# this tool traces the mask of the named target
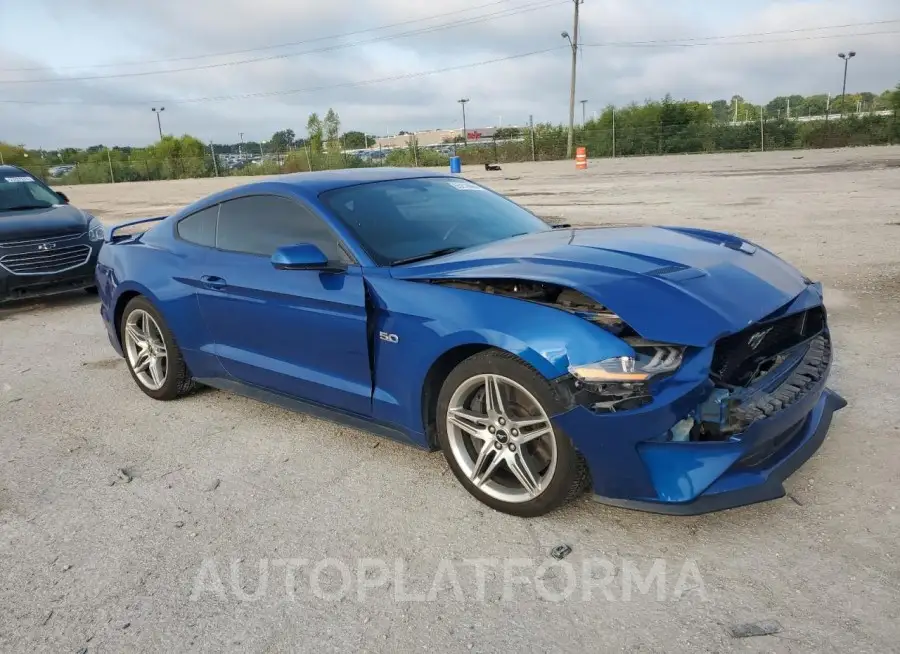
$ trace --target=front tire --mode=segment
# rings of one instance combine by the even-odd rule
[[[195,384],[172,334],[159,312],[146,298],[138,296],[129,301],[123,312],[120,327],[122,347],[129,370],[138,387],[151,398],[164,401],[172,400],[189,393],[194,389]]]
[[[549,512],[581,494],[587,485],[587,472],[583,461],[568,437],[551,423],[550,417],[565,409],[550,383],[536,371],[511,354],[498,350],[486,350],[463,361],[448,375],[439,394],[437,412],[438,441],[451,470],[466,490],[481,502],[501,512],[524,517],[535,517]]]

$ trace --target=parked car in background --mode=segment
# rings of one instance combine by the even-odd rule
[[[65,194],[55,191],[24,169],[7,165],[0,167],[0,302],[23,298],[41,296],[79,289],[95,291],[94,273],[98,254],[103,244],[104,228],[96,218],[70,204]]]
[[[50,167],[48,170],[49,176],[56,179],[61,178],[75,170],[76,166],[73,164],[62,164],[56,166]]]
[[[783,496],[782,481],[817,450],[844,399],[826,387],[833,355],[821,287],[772,253],[737,236],[686,227],[621,227],[580,229],[547,223],[507,198],[463,178],[423,170],[384,168],[295,174],[233,188],[197,201],[168,217],[146,219],[150,228],[136,236],[111,228],[96,270],[102,315],[112,346],[123,356],[138,387],[152,399],[171,400],[190,391],[197,382],[334,419],[429,449],[441,449],[458,480],[476,498],[495,509],[520,516],[539,516],[588,490],[601,502],[663,513],[701,513]]]

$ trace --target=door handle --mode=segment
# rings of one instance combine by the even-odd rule
[[[227,286],[226,280],[218,276],[204,275],[199,279],[206,288],[214,290],[221,290]]]

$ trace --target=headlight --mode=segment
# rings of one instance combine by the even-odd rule
[[[582,365],[570,366],[567,370],[580,381],[591,383],[636,383],[648,381],[654,376],[672,372],[678,369],[682,362],[684,349],[678,346],[642,343],[634,346],[635,356],[624,356],[607,359],[599,362]]]
[[[105,232],[103,225],[96,218],[92,218],[89,224],[89,229],[88,233],[90,241],[100,241],[104,240]]]

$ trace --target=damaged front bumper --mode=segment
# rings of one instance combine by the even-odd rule
[[[665,514],[692,515],[741,506],[784,496],[783,481],[813,455],[825,439],[834,412],[847,405],[845,400],[826,386],[831,364],[830,340],[827,330],[804,344],[800,352],[763,383],[741,390],[739,402],[720,419],[732,429],[715,440],[672,439],[672,428],[689,416],[708,419],[716,392],[708,375],[714,347],[700,351],[654,395],[653,403],[627,412],[600,414],[581,404],[553,419],[570,438],[589,464],[595,500],[617,506]]]

